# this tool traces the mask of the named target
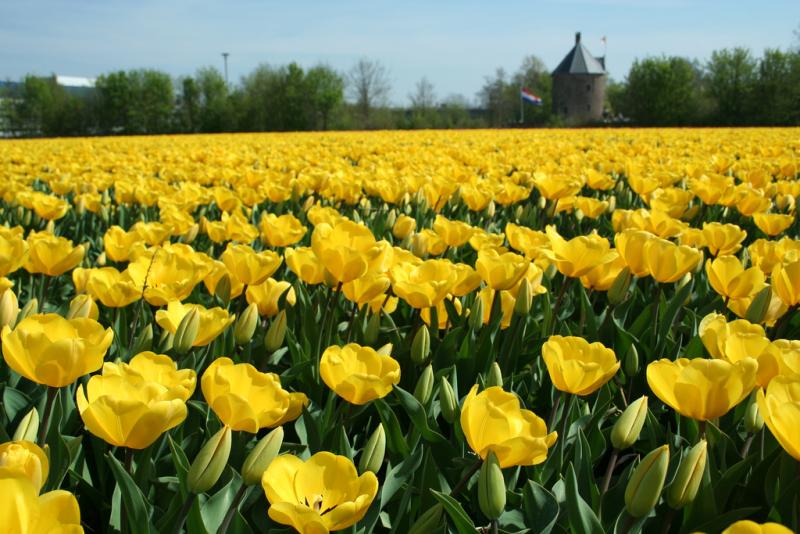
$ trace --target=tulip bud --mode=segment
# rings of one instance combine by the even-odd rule
[[[261,439],[250,452],[243,463],[242,470],[242,475],[244,483],[249,486],[254,485],[260,482],[264,472],[272,461],[278,454],[282,445],[284,436],[284,431],[282,426],[278,426]]]
[[[470,328],[475,331],[479,330],[483,326],[484,314],[484,306],[483,299],[479,298],[476,298],[469,312],[468,323]]]
[[[744,427],[748,433],[754,434],[760,431],[764,425],[764,420],[760,413],[756,399],[756,394],[755,390],[752,394],[744,416]]]
[[[577,207],[574,211],[574,215],[576,219],[579,223],[582,221],[585,216],[582,210],[578,208]]]
[[[425,236],[418,233],[416,233],[411,236],[411,240],[410,251],[416,256],[424,259],[427,255],[427,240]]]
[[[153,331],[152,324],[148,324],[142,328],[134,340],[131,354],[135,355],[142,352],[151,350],[153,341]]]
[[[394,227],[394,225],[397,219],[397,214],[395,209],[392,209],[387,216],[386,220],[385,225],[390,228]]]
[[[45,230],[48,233],[53,234],[55,230],[55,224],[53,220],[49,220],[46,225]]]
[[[189,244],[193,242],[197,236],[199,232],[199,225],[196,223],[191,225],[187,231],[180,237],[180,241],[183,243]]]
[[[368,440],[361,454],[358,469],[359,473],[364,473],[370,471],[377,474],[381,467],[384,459],[386,442],[385,432],[382,424],[379,423],[377,427]]]
[[[639,367],[639,358],[638,351],[635,345],[631,344],[630,348],[625,356],[623,364],[624,366],[624,371],[627,377],[633,377],[637,374]]]
[[[524,214],[524,209],[521,205],[517,205],[517,206],[514,212],[514,218],[515,222],[519,222],[522,218]]]
[[[625,507],[629,515],[635,518],[640,518],[646,516],[656,506],[661,494],[667,473],[669,462],[669,445],[663,445],[645,456],[633,472],[627,484],[624,496]]]
[[[440,386],[438,396],[441,413],[446,422],[452,425],[455,420],[458,409],[458,405],[455,393],[451,384],[443,375],[440,379]]]
[[[609,302],[613,305],[617,305],[625,301],[627,297],[629,288],[632,280],[632,276],[629,268],[626,265],[618,274],[614,280],[607,294]]]
[[[420,365],[426,361],[430,352],[430,334],[427,326],[423,324],[416,333],[412,342],[411,353],[411,360],[416,364]]]
[[[107,261],[107,257],[105,252],[101,252],[98,256],[95,262],[98,267],[102,267],[106,265]]]
[[[234,329],[234,338],[237,345],[242,346],[250,342],[255,332],[259,319],[258,308],[255,303],[251,303],[245,310],[237,320]]]
[[[16,294],[10,289],[6,289],[0,298],[0,328],[7,326],[11,328],[15,326],[17,318],[20,313],[20,311]]]
[[[231,281],[229,273],[224,273],[217,282],[214,291],[215,295],[222,303],[227,305],[230,301],[231,289]]]
[[[485,378],[484,383],[486,388],[495,386],[499,387],[503,387],[503,378],[501,368],[495,360],[492,364]]]
[[[682,460],[674,478],[667,491],[667,503],[674,509],[680,509],[693,501],[696,495],[703,477],[706,464],[707,454],[707,444],[706,440],[702,440],[691,448]]]
[[[25,210],[24,216],[23,219],[23,225],[26,226],[30,226],[32,222],[33,218],[33,214],[31,211]]]
[[[29,316],[39,313],[39,306],[38,299],[32,297],[26,304],[19,313],[17,317],[17,324],[23,320]]]
[[[94,302],[90,296],[86,294],[80,294],[72,299],[66,317],[67,319],[82,318],[89,318],[92,314],[92,308],[96,306]]]
[[[304,203],[302,207],[302,211],[306,212],[313,207],[315,203],[315,199],[313,195],[307,198]]]
[[[487,206],[486,211],[486,216],[490,219],[494,217],[496,210],[496,206],[494,200],[490,200],[490,201]]]
[[[537,206],[540,210],[545,208],[547,204],[547,199],[543,197],[540,196],[538,199],[537,204]]]
[[[531,284],[527,278],[523,278],[520,283],[518,292],[516,298],[514,312],[518,315],[523,317],[529,315],[532,304],[532,295]],[[479,300],[482,302],[482,299],[476,299]]]
[[[109,210],[108,206],[104,205],[100,207],[100,216],[104,223],[108,224],[110,220]]]
[[[187,477],[188,487],[191,492],[197,494],[206,492],[215,485],[227,464],[230,453],[232,438],[232,433],[230,427],[224,426],[204,444],[200,451],[190,466]]]
[[[608,206],[607,211],[611,214],[614,210],[615,212],[616,204],[616,196],[613,195],[608,198]]]
[[[20,422],[13,435],[12,440],[15,441],[29,441],[35,443],[37,439],[40,421],[39,415],[37,410],[34,406],[23,418]]]
[[[197,309],[193,308],[186,313],[179,324],[175,333],[173,344],[173,348],[178,354],[183,354],[191,349],[199,331],[200,318]]]
[[[423,405],[427,404],[432,394],[434,377],[432,366],[429,364],[423,371],[418,380],[414,392],[414,397]]]
[[[372,313],[369,317],[364,335],[364,340],[366,345],[374,345],[377,341],[379,336],[381,323],[381,315],[379,311],[378,313]]]
[[[648,397],[642,396],[627,407],[617,420],[612,429],[611,434],[611,442],[615,449],[622,450],[632,446],[638,438],[645,422],[648,411]]]
[[[174,334],[166,330],[162,330],[159,341],[159,352],[163,353],[172,350],[174,343]]]
[[[493,451],[489,452],[481,467],[478,482],[478,490],[479,506],[484,515],[488,518],[493,520],[498,518],[503,513],[506,503],[506,487],[502,471],[496,456]]]
[[[758,324],[763,322],[767,314],[772,298],[772,291],[771,286],[766,286],[757,293],[748,307],[745,316],[746,320],[754,324]]]
[[[408,534],[427,534],[440,531],[443,509],[442,503],[438,503],[430,508],[419,517],[409,529]]]
[[[271,353],[277,351],[283,344],[285,338],[287,325],[287,319],[285,310],[281,310],[273,319],[267,331],[264,342],[266,350]]]
[[[678,280],[675,286],[676,291],[680,290],[681,289],[691,282],[692,278],[692,274],[689,272],[687,272]]]
[[[558,272],[557,268],[554,263],[549,263],[544,271],[544,276],[549,280],[553,280],[556,275]]]

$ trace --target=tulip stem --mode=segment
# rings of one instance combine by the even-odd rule
[[[483,460],[479,457],[477,461],[455,486],[450,493],[450,497],[455,497],[466,485],[469,480],[480,468],[483,462]]]
[[[562,416],[562,431],[559,436],[561,443],[559,450],[559,472],[563,469],[565,451],[567,444],[567,438],[569,419],[569,415],[576,399],[575,395],[570,396],[566,391],[562,393],[564,409]]]
[[[619,449],[614,448],[608,462],[607,468],[602,481],[601,488],[601,498],[607,492],[609,488],[612,475],[617,463],[619,455]]]
[[[562,398],[560,394],[555,400],[549,419],[549,422],[547,428],[552,430],[556,422],[556,419]]]
[[[242,483],[224,517],[216,534],[225,534],[229,527],[237,510],[247,491],[248,487],[246,484]]]
[[[658,346],[658,330],[660,307],[661,292],[662,288],[660,283],[656,281],[655,304],[653,322],[652,338],[653,337],[652,344],[653,348]]]
[[[39,308],[43,314],[44,312],[44,307],[46,299],[47,293],[51,279],[52,278],[46,275],[43,275],[44,279],[42,285],[39,306]]]
[[[182,506],[178,513],[175,524],[174,534],[180,534],[186,519],[191,509],[195,499],[196,494],[190,491],[189,493],[184,501]]]
[[[53,405],[58,393],[58,388],[49,386],[47,390],[45,407],[42,421],[39,430],[38,441],[39,447],[44,447],[53,407]]]
[[[499,532],[499,524],[497,519],[493,519],[491,523],[491,530],[492,534],[498,534]]]
[[[555,327],[558,320],[558,315],[566,290],[570,283],[571,279],[565,277],[561,285],[552,313],[551,322],[548,326],[548,334],[551,335],[555,332]]]
[[[741,456],[744,460],[746,458],[748,454],[753,441],[755,437],[755,434],[750,434],[747,438],[742,448],[741,452]]]

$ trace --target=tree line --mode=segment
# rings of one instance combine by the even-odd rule
[[[501,68],[486,78],[472,105],[462,94],[439,98],[432,83],[426,77],[418,81],[405,106],[390,106],[391,74],[378,60],[362,59],[345,73],[322,64],[306,69],[295,63],[280,66],[260,65],[233,86],[213,67],[200,68],[193,76],[175,78],[161,71],[146,69],[110,72],[97,78],[94,88],[75,90],[58,84],[55,77],[27,76],[18,83],[0,89],[0,134],[19,136],[52,136],[367,129],[505,127],[560,126],[559,117],[552,112],[552,78],[541,59],[529,55],[512,74]],[[758,58],[745,48],[716,50],[706,63],[674,56],[637,58],[623,81],[608,81],[605,122],[648,126],[717,125],[800,125],[800,51],[767,50]],[[526,87],[544,100],[541,106],[520,105],[520,87]]]

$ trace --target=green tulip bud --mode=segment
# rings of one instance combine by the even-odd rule
[[[423,405],[427,404],[432,394],[434,377],[432,366],[429,364],[423,371],[418,380],[414,392],[414,397]]]
[[[19,441],[23,440],[35,443],[37,439],[37,435],[39,430],[40,418],[37,410],[34,406],[23,418],[20,422],[15,431],[12,438],[13,441]]]
[[[754,390],[750,398],[744,417],[744,427],[748,433],[754,434],[760,431],[764,425],[764,420],[760,413],[756,400],[756,393]]]
[[[540,196],[537,202],[537,206],[540,210],[543,209],[547,206],[547,200],[544,196]]]
[[[485,377],[484,384],[486,388],[494,386],[503,387],[503,378],[501,369],[497,362],[493,362],[490,368]]]
[[[766,286],[758,292],[746,310],[745,319],[754,324],[762,323],[767,314],[772,298],[772,291],[771,286]]]
[[[189,244],[193,242],[196,238],[199,232],[199,225],[195,223],[191,225],[187,231],[182,235],[180,237],[180,241],[183,243]]]
[[[361,454],[358,469],[359,473],[364,473],[370,471],[376,474],[381,468],[385,455],[386,439],[385,432],[382,424],[379,423],[377,427],[368,440]]]
[[[524,213],[524,209],[522,205],[517,205],[517,206],[514,212],[514,218],[515,222],[517,222],[523,217]]]
[[[222,303],[226,305],[230,302],[231,292],[231,281],[229,273],[224,273],[217,282],[217,283],[214,289],[214,294]]]
[[[585,215],[581,209],[577,208],[575,208],[573,213],[576,220],[580,223],[583,219]]]
[[[627,407],[617,420],[612,429],[611,434],[611,441],[614,448],[618,450],[623,450],[632,446],[638,439],[644,424],[648,411],[648,397],[642,396]]]
[[[94,302],[90,296],[86,294],[78,294],[71,301],[66,316],[67,319],[82,318],[87,318],[90,316]]]
[[[667,491],[667,502],[671,508],[678,510],[682,508],[694,500],[703,477],[707,458],[707,444],[706,440],[702,440],[689,450],[689,451],[683,458],[677,471],[674,479]]]
[[[661,494],[667,473],[669,462],[669,445],[664,445],[648,453],[641,461],[634,471],[626,487],[624,497],[625,507],[629,515],[635,518],[640,518],[646,516],[656,506]]]
[[[391,356],[391,355],[393,348],[393,344],[391,343],[386,343],[386,344],[377,349],[376,352],[381,355],[387,356]]]
[[[38,299],[32,297],[26,304],[19,313],[17,317],[17,324],[23,320],[29,316],[39,313],[39,306]]]
[[[199,331],[200,318],[197,309],[193,308],[186,313],[179,324],[175,333],[173,344],[173,349],[180,354],[184,354],[191,349]]]
[[[0,328],[7,326],[13,329],[20,313],[17,297],[13,290],[7,288],[0,297]]]
[[[105,252],[103,250],[98,256],[95,262],[98,267],[102,267],[106,265],[107,261],[107,257]]]
[[[455,420],[458,409],[458,405],[455,393],[451,384],[443,375],[440,379],[440,384],[438,396],[440,409],[443,417],[447,423],[452,424]]]
[[[506,501],[506,486],[502,471],[496,456],[493,451],[490,451],[483,463],[480,470],[478,482],[478,492],[479,506],[484,515],[491,520],[498,519],[505,509]]]
[[[166,330],[162,330],[159,341],[159,352],[163,353],[172,350],[174,343],[174,334],[173,334]]]
[[[204,444],[200,451],[190,466],[187,477],[188,487],[191,492],[197,494],[203,493],[211,489],[216,483],[227,465],[231,449],[232,433],[230,427],[224,426]]]
[[[151,350],[153,341],[153,331],[152,324],[149,323],[142,328],[134,340],[131,354],[135,355],[142,352]]]
[[[244,483],[249,486],[260,483],[262,476],[264,472],[272,461],[278,454],[282,445],[284,436],[284,431],[282,426],[278,426],[261,439],[249,453],[244,462],[241,471]]]
[[[514,313],[522,317],[529,315],[532,304],[532,290],[530,282],[527,278],[522,278],[517,295],[515,303]],[[476,299],[482,301],[482,299]]]
[[[381,312],[373,313],[369,317],[364,335],[364,340],[366,345],[374,345],[378,340],[381,323]]]
[[[109,209],[107,206],[103,205],[100,209],[100,216],[104,223],[108,224],[110,220]]]
[[[428,534],[432,532],[440,532],[443,510],[443,506],[441,503],[437,503],[422,514],[414,523],[409,530],[407,534]]]
[[[234,329],[234,338],[237,345],[242,346],[250,342],[255,332],[259,319],[258,308],[255,303],[251,303],[245,310],[237,320]]]
[[[550,263],[545,269],[543,274],[545,278],[549,280],[553,280],[558,272],[557,268],[554,263]]]
[[[430,335],[428,327],[423,324],[418,330],[413,339],[411,349],[411,360],[416,364],[421,365],[427,360],[430,353]]]
[[[275,352],[283,345],[286,333],[287,323],[287,319],[285,310],[281,310],[273,319],[267,331],[265,338],[265,347],[269,353]]]
[[[607,294],[609,302],[613,305],[617,305],[625,301],[627,297],[629,288],[632,280],[632,276],[629,268],[626,265],[619,273],[609,289]]]
[[[639,368],[639,358],[638,351],[633,343],[625,356],[623,363],[626,376],[630,378],[636,376]]]
[[[484,312],[484,306],[483,299],[479,298],[476,298],[471,307],[469,313],[468,322],[469,326],[473,331],[477,331],[483,326]]]
[[[386,220],[386,224],[385,222],[386,227],[391,228],[393,227],[395,223],[397,218],[397,214],[395,209],[392,209],[388,214]]]
[[[608,205],[607,212],[609,213],[613,213],[616,207],[616,196],[612,195],[608,198]]]
[[[493,218],[496,212],[496,206],[494,200],[490,200],[486,208],[486,215],[489,219]]]

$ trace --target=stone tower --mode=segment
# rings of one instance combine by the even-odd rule
[[[581,42],[581,33],[577,32],[575,36],[575,45],[556,68],[553,72],[552,101],[554,114],[562,118],[567,125],[576,125],[599,121],[603,118],[603,113],[607,73],[605,69],[605,57],[595,58]]]

